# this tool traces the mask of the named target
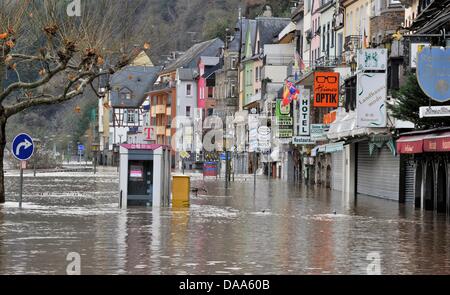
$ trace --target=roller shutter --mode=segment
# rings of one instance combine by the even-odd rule
[[[342,150],[341,152],[333,153],[331,154],[332,160],[332,177],[331,188],[334,190],[338,191],[342,191],[343,189],[343,172],[344,162],[343,164],[344,157],[344,153]]]
[[[413,159],[405,161],[405,202],[409,203],[413,203],[415,200],[415,165]]]
[[[385,146],[381,149],[376,148],[371,156],[369,153],[369,146],[367,142],[358,143],[357,166],[357,193],[382,198],[399,201],[399,188],[400,166],[400,157],[394,157],[389,148]]]

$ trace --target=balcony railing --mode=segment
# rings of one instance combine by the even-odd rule
[[[270,66],[289,66],[289,65],[294,63],[294,57],[288,56],[281,56],[271,57],[265,56],[263,61],[265,66],[267,65]]]

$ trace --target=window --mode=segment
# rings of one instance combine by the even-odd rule
[[[236,69],[237,67],[237,58],[232,58],[231,61],[231,67],[232,69]]]
[[[231,84],[231,97],[237,97],[236,92],[236,86],[235,84]]]
[[[331,37],[330,39],[331,36],[329,35],[332,35],[330,29],[330,23],[328,23],[327,26],[327,54],[329,54],[330,48],[330,41]]]
[[[188,96],[192,96],[192,86],[191,84],[187,84],[186,87],[186,95]]]
[[[256,67],[255,77],[255,81],[258,82],[259,80],[259,67]]]
[[[323,42],[322,47],[322,51],[325,51],[326,49],[326,29],[325,25],[323,26],[322,37]]]
[[[331,30],[331,47],[335,47],[335,34],[334,30]]]
[[[191,107],[190,106],[186,106],[186,117],[190,117],[191,113],[190,115],[191,111]]]
[[[125,122],[128,123],[132,124],[137,123],[137,114],[136,110],[125,110],[124,113],[125,118],[124,119]]]
[[[130,100],[132,97],[132,93],[130,89],[126,88],[122,88],[119,93],[119,98],[122,100]]]

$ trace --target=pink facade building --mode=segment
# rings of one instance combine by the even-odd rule
[[[321,57],[321,52],[320,48],[321,42],[321,33],[320,16],[320,12],[319,7],[320,9],[321,4],[320,0],[313,0],[311,20],[311,30],[313,38],[312,37],[311,44],[311,64],[314,65],[316,60]]]
[[[212,98],[213,91],[213,87],[210,87],[207,82],[209,77],[212,73],[211,70],[216,68],[219,63],[219,57],[201,57],[198,64],[199,74],[197,84],[198,88],[197,97],[197,107],[200,109],[205,109],[206,107],[208,98]]]

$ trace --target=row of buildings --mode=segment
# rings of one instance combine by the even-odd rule
[[[325,186],[352,194],[363,194],[403,202],[411,202],[422,208],[448,212],[450,192],[446,152],[421,155],[402,149],[401,143],[417,137],[414,124],[396,119],[390,114],[388,106],[396,103],[391,94],[404,83],[406,72],[415,72],[417,52],[425,45],[446,42],[445,29],[449,29],[449,1],[415,0],[301,0],[296,2],[290,18],[274,17],[270,6],[266,6],[258,18],[249,19],[239,15],[235,28],[226,31],[226,40],[215,39],[196,44],[184,52],[173,53],[172,62],[166,67],[154,66],[144,51],[133,64],[111,78],[99,107],[99,122],[100,162],[115,164],[119,143],[150,143],[172,145],[174,168],[200,169],[204,162],[230,159],[223,166],[234,173],[263,173],[270,177]],[[284,102],[287,82],[299,89],[298,98]],[[440,133],[436,130],[422,131],[426,135]]]

